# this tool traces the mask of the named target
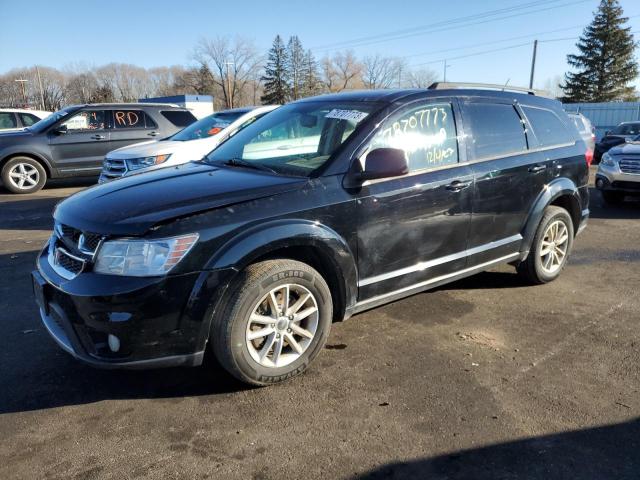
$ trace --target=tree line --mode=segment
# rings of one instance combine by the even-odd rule
[[[277,104],[316,94],[355,89],[402,87],[425,88],[437,79],[435,72],[427,69],[411,70],[400,57],[369,55],[359,58],[350,50],[338,51],[317,60],[311,50],[304,48],[299,37],[293,36],[286,42],[278,35],[267,55],[260,51],[252,40],[242,37],[219,37],[199,40],[192,53],[192,64],[146,68],[126,63],[112,63],[96,67],[78,63],[61,69],[44,66],[17,68],[0,75],[0,106],[38,108],[52,111],[73,104],[112,102],[134,102],[141,98],[187,94],[213,95],[215,110],[263,103]]]

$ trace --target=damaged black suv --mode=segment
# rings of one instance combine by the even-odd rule
[[[60,203],[54,213],[55,231],[39,256],[32,282],[44,326],[61,347],[83,362],[99,366],[135,368],[201,364],[207,348],[230,373],[245,382],[260,385],[281,381],[304,371],[326,342],[332,321],[477,273],[502,263],[510,263],[533,284],[553,281],[564,268],[576,234],[585,226],[588,215],[588,166],[585,145],[558,102],[531,93],[439,85],[426,90],[352,92],[305,99],[276,109],[228,140],[201,161],[135,176],[85,190]]]

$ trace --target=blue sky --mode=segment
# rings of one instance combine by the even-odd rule
[[[13,68],[38,64],[60,68],[80,62],[95,66],[111,62],[132,63],[146,67],[192,63],[193,48],[200,38],[239,34],[254,40],[259,48],[267,50],[276,33],[286,37],[297,33],[306,47],[328,47],[314,51],[318,57],[331,52],[329,45],[375,36],[379,38],[350,45],[358,56],[375,53],[406,57],[410,65],[421,65],[442,74],[444,58],[450,58],[447,76],[449,81],[477,81],[518,85],[528,84],[533,39],[558,41],[539,43],[536,84],[542,87],[547,79],[566,72],[566,54],[574,50],[575,39],[591,19],[598,0],[527,0],[445,1],[419,0],[349,0],[313,2],[301,0],[215,2],[184,0],[175,3],[146,0],[112,0],[108,2],[31,0],[27,3],[14,0],[0,0],[0,16],[3,20],[0,32],[0,73]],[[432,25],[495,10],[512,8],[529,3],[529,8],[504,12],[501,19],[475,17],[475,25],[448,24],[438,27]],[[634,16],[629,23],[640,39],[640,2],[636,0],[621,0],[626,16]],[[382,34],[400,31],[399,38],[377,42]]]

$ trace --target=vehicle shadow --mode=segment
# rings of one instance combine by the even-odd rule
[[[635,198],[630,196],[620,205],[607,205],[602,197],[601,192],[594,187],[590,187],[590,200],[589,204],[590,214],[590,218],[597,219],[640,219],[640,198]]]
[[[48,180],[42,191],[62,189],[66,188],[87,187],[96,185],[98,181],[98,176],[93,176],[89,177],[78,177],[59,179],[54,179]],[[4,194],[13,195],[9,190],[5,188],[0,180],[0,194]]]
[[[390,464],[352,478],[357,480],[402,479],[494,480],[501,479],[553,480],[577,479],[581,480],[624,479],[638,479],[640,474],[640,456],[638,452],[640,435],[640,418],[628,422],[536,437],[473,449],[460,451],[440,456]]]
[[[65,199],[58,197],[43,197],[39,196],[27,199],[21,198],[18,200],[0,201],[0,231],[5,230],[36,230],[51,229],[53,225],[53,221],[52,214],[56,204]]]

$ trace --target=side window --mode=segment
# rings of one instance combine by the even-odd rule
[[[106,119],[105,111],[99,110],[84,110],[74,115],[62,124],[61,126],[66,127],[69,132],[77,132],[106,129],[106,124],[105,117]]]
[[[32,125],[38,122],[40,119],[34,115],[25,113],[19,113],[20,118],[23,125],[23,126],[27,127]]]
[[[555,113],[550,110],[535,107],[523,106],[522,109],[530,124],[536,137],[542,146],[549,146],[570,143],[574,141],[566,126]],[[574,117],[581,126],[581,130],[585,130],[583,124],[579,117]]]
[[[6,129],[15,128],[17,127],[17,123],[14,114],[10,112],[0,112],[0,129]]]
[[[153,128],[153,121],[150,119],[147,120],[148,115],[144,112],[140,110],[114,110],[113,115],[114,129],[130,129]]]
[[[170,122],[177,127],[183,128],[187,126],[196,121],[196,119],[192,113],[188,111],[174,110],[167,111],[162,111],[161,114]]]
[[[458,148],[455,122],[451,104],[443,103],[441,104],[423,104],[398,113],[387,119],[369,145],[370,150],[384,147],[403,149],[407,154],[410,171],[432,168],[458,163]]]
[[[527,150],[524,124],[513,106],[506,104],[472,103],[467,103],[464,111],[465,121],[471,128],[471,136],[470,141],[472,156],[475,160],[518,153]]]

